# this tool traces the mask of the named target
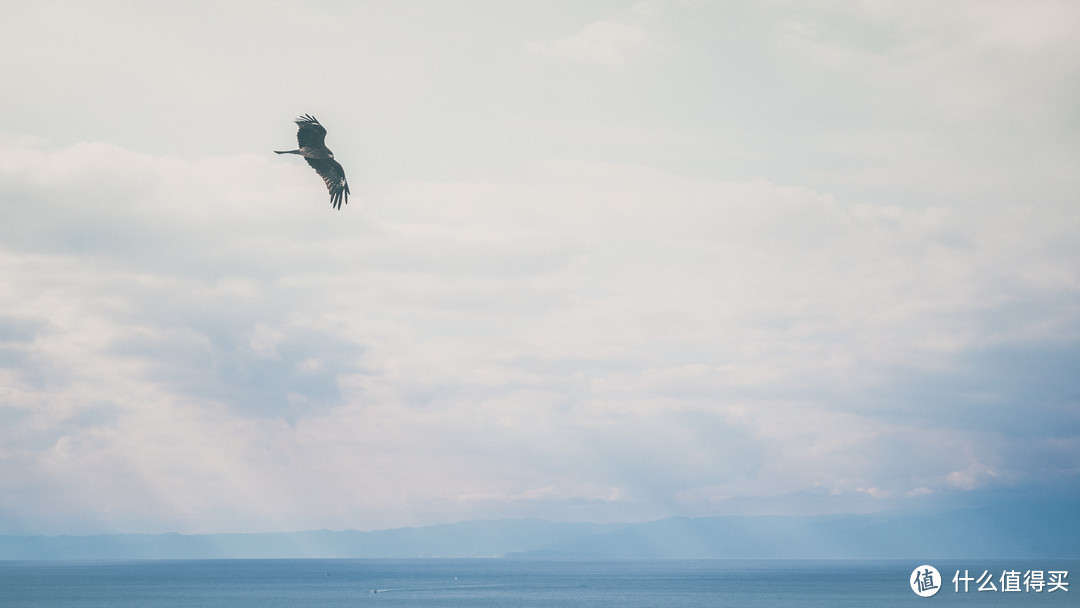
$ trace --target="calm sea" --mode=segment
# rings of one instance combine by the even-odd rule
[[[377,607],[384,608],[496,607],[633,608],[639,607],[908,606],[1080,606],[1080,588],[1050,593],[978,591],[973,581],[968,592],[955,592],[951,580],[956,569],[977,577],[987,570],[1000,590],[1000,575],[1005,571],[1068,570],[1080,564],[1058,562],[929,562],[943,574],[944,584],[937,596],[921,599],[909,587],[909,577],[918,563],[907,561],[731,561],[727,560],[617,561],[594,562],[487,559],[389,560],[337,559],[297,560],[204,560],[105,562],[0,562],[0,607],[221,608]]]

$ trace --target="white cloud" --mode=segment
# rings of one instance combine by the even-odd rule
[[[946,477],[949,484],[964,490],[972,490],[979,487],[1002,476],[992,468],[980,462],[976,462],[963,469],[949,473]]]
[[[734,497],[767,497],[823,489],[834,495],[900,496],[926,488],[974,488],[988,478],[969,467],[970,452],[947,447],[974,441],[961,425],[927,435],[873,403],[875,393],[889,390],[898,368],[929,375],[954,365],[958,355],[996,339],[987,323],[1012,301],[1074,293],[1073,267],[1077,260],[1054,255],[1073,229],[1030,217],[1018,223],[1011,209],[913,208],[844,203],[807,189],[687,178],[645,167],[565,161],[541,163],[519,181],[400,184],[331,215],[314,177],[268,158],[241,157],[190,162],[136,155],[110,147],[83,145],[55,151],[9,149],[3,166],[6,281],[0,316],[27,328],[15,341],[19,361],[8,367],[8,408],[18,412],[4,442],[26,446],[2,473],[30,495],[47,494],[105,517],[187,530],[282,527],[403,525],[434,517],[529,514],[601,520],[715,512]],[[1036,317],[1014,316],[1002,339],[1048,337],[1076,326],[1075,310],[1050,298]],[[48,220],[57,209],[25,204],[48,199],[80,222]],[[80,243],[68,237],[81,221],[91,226]],[[1026,263],[1015,267],[1002,263],[1022,251]],[[127,223],[117,240],[109,228]]]
[[[1069,127],[1071,55],[1060,30],[1041,17],[994,7],[989,16],[866,5],[784,10],[705,3],[649,4],[607,18],[593,6],[549,21],[502,16],[483,24],[456,12],[454,25],[344,11],[335,28],[359,21],[379,36],[330,37],[340,59],[275,86],[334,93],[341,120],[330,134],[354,186],[350,206],[332,211],[319,178],[301,161],[268,153],[292,138],[291,106],[312,104],[292,91],[277,109],[265,109],[268,55],[249,61],[191,30],[168,39],[180,56],[189,37],[219,67],[239,62],[219,116],[190,118],[202,95],[147,83],[145,95],[175,94],[175,108],[128,102],[107,143],[82,143],[58,124],[98,125],[32,86],[7,91],[30,117],[53,107],[58,121],[5,122],[11,133],[42,133],[0,140],[0,528],[35,532],[251,530],[411,525],[492,515],[607,521],[691,514],[867,510],[1030,481],[1075,483],[1077,418],[1071,402],[1078,351],[1075,150],[1057,138],[1036,147],[1058,122]],[[535,59],[536,54],[636,69],[569,74]],[[520,40],[549,40],[522,60]],[[152,10],[114,28],[140,29]],[[1009,84],[1014,76],[1034,93],[1025,98]],[[265,153],[223,154],[211,144]],[[285,114],[272,130],[260,112]],[[293,68],[312,56],[290,48]],[[171,154],[199,141],[190,159]],[[983,65],[985,53],[1002,53],[1004,61]]]
[[[1072,42],[1068,23],[1075,23],[1078,10],[1074,2],[1035,2],[1021,10],[1009,2],[957,2],[945,7],[929,3],[915,2],[902,4],[842,3],[825,10],[796,5],[778,31],[778,41],[789,50],[787,59],[800,65],[808,86],[834,87],[840,85],[859,93],[858,102],[871,101],[892,112],[941,124],[966,127],[1004,120],[1048,126],[1045,122],[1067,117],[1067,103],[1077,95],[1063,80],[1080,58],[1080,52]]]
[[[529,43],[526,48],[529,52],[539,55],[548,55],[564,59],[611,65],[623,65],[630,55],[652,44],[652,38],[644,27],[615,20],[601,20],[588,25],[572,36],[548,42],[537,42]]]

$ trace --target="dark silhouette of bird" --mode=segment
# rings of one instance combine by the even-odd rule
[[[298,150],[274,151],[278,154],[297,154],[302,156],[324,181],[328,189],[332,206],[339,210],[342,203],[347,203],[349,189],[343,168],[334,158],[333,153],[326,147],[324,142],[327,131],[313,116],[306,114],[294,121],[298,126],[297,138],[299,146]]]

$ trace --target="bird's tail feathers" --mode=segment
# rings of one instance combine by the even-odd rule
[[[277,154],[299,154],[301,153],[299,149],[295,150],[285,151],[279,151],[275,150],[274,152]]]

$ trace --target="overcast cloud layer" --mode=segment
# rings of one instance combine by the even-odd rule
[[[1077,3],[600,2],[217,3],[35,3],[9,7],[0,34],[0,435],[0,533],[207,532],[393,527],[492,517],[538,517],[566,521],[636,521],[675,515],[866,512],[899,507],[929,507],[1039,490],[1080,491],[1080,56]],[[271,154],[295,142],[294,116],[317,115],[353,187],[348,207],[333,211],[320,179],[298,158]]]

